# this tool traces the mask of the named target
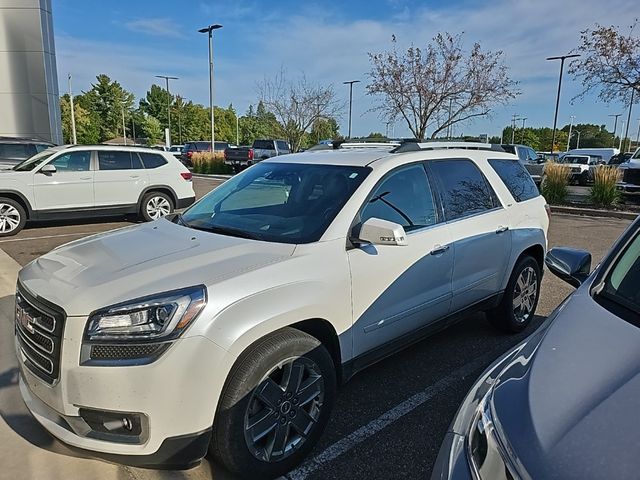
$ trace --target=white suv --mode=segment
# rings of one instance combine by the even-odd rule
[[[28,264],[19,274],[16,299],[16,346],[19,358],[21,393],[31,413],[52,434],[67,443],[123,464],[193,466],[209,451],[230,470],[248,478],[270,478],[290,470],[309,452],[325,427],[339,385],[361,369],[471,311],[484,310],[493,323],[510,332],[521,331],[532,319],[539,295],[548,223],[545,201],[517,157],[503,152],[464,149],[428,150],[430,146],[414,145],[394,151],[369,148],[296,154],[265,160],[227,181],[182,214],[67,244]]]
[[[194,203],[195,195],[192,185],[192,174],[172,154],[144,148],[99,145],[95,146],[67,146],[50,148],[26,160],[10,170],[0,170],[0,237],[16,234],[23,228],[27,220],[35,220],[88,217],[103,215],[138,214],[146,221],[154,220],[170,213],[176,208],[184,208]]]

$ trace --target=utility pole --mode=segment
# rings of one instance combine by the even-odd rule
[[[515,133],[516,123],[518,119],[519,121],[518,114],[513,114],[512,117],[512,135],[511,144],[514,144],[515,142]]]
[[[577,130],[574,131],[577,133],[577,140],[576,149],[579,149],[580,140],[580,136],[581,132]]]
[[[570,148],[570,143],[572,132],[573,124],[575,117],[576,119],[575,115],[571,115],[570,118],[570,127],[567,144],[567,152]]]
[[[610,114],[609,117],[614,117],[615,119],[614,123],[613,140],[612,146],[615,146],[615,139],[617,128],[618,117],[619,117],[623,114]]]
[[[239,118],[236,112],[236,145],[239,146]]]
[[[360,80],[353,80],[351,81],[346,81],[342,83],[344,84],[348,84],[349,86],[349,114],[348,135],[349,140],[351,137],[352,115],[352,94],[353,84],[356,83],[360,83]]]
[[[122,119],[123,133],[123,137],[125,147],[127,145],[126,128],[125,119],[124,106],[122,103],[121,106]]]
[[[74,99],[72,91],[72,77],[70,73],[68,75],[68,83],[70,102],[71,117],[72,137],[72,142],[74,145],[77,144],[76,129],[75,119],[74,106]]]
[[[210,115],[211,137],[211,149],[212,155],[215,154],[215,143],[214,120],[214,75],[213,52],[213,36],[212,32],[217,29],[222,28],[222,25],[218,24],[214,24],[197,31],[200,33],[208,33],[209,65],[209,93]]]
[[[165,79],[166,83],[167,98],[167,102],[168,124],[169,135],[168,142],[170,147],[172,143],[171,140],[171,116],[170,111],[171,97],[169,87],[169,80],[176,80],[179,78],[177,77],[162,75],[157,75],[154,77],[158,78]]]
[[[521,140],[521,144],[524,144],[525,125],[525,123],[526,119],[527,121],[527,117],[524,117],[520,120],[522,120],[522,129]]]
[[[625,137],[624,135],[625,140],[625,144],[626,146],[626,141],[628,137],[629,129],[631,121],[631,117],[633,102],[634,100],[635,88],[632,88],[631,95],[631,97],[629,105],[628,116],[626,124]],[[629,142],[629,147],[628,147],[630,150],[630,139]],[[620,153],[624,153],[623,152],[622,148]]]
[[[619,140],[619,147],[620,153],[623,153],[622,147],[623,139],[622,133]],[[625,123],[624,119],[622,122],[622,130],[624,130],[626,121]]]
[[[636,138],[636,148],[640,148],[640,118],[637,120],[639,121],[637,137]]]
[[[560,99],[561,87],[563,72],[564,63],[567,58],[572,58],[581,56],[578,54],[570,54],[572,55],[567,55],[551,57],[546,58],[547,61],[554,60],[561,60],[559,79],[557,93],[555,109],[554,118],[552,140],[550,151],[552,155],[554,152],[554,148],[556,135],[557,121],[558,112]]]

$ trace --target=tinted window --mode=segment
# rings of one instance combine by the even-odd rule
[[[278,141],[277,144],[279,150],[289,150],[289,147],[287,143],[283,141]]]
[[[99,165],[99,170],[118,170],[139,169],[143,168],[139,158],[135,152],[117,151],[98,151]]]
[[[445,160],[428,162],[439,182],[441,187],[445,213],[447,220],[452,220],[492,209],[498,205],[495,194],[476,165],[471,160]]]
[[[195,142],[195,143],[191,145],[192,149],[194,150],[203,151],[210,150],[210,142]]]
[[[611,268],[610,272],[604,282],[603,287],[599,295],[623,308],[624,310],[616,309],[615,313],[620,313],[623,318],[626,317],[625,313],[631,313],[637,323],[640,312],[640,289],[637,287],[640,282],[640,236],[637,236],[633,239]]]
[[[505,152],[513,154],[516,154],[515,147],[516,146],[511,145],[507,145],[503,144],[502,147]]]
[[[91,151],[74,151],[57,157],[51,164],[55,166],[57,170],[62,172],[89,171],[90,169]]]
[[[218,151],[228,148],[229,144],[226,142],[215,142],[215,150]],[[208,146],[207,147],[208,149]]]
[[[43,144],[35,144],[35,146],[37,153],[39,153],[51,147],[51,145]]]
[[[31,145],[27,144],[12,143],[8,143],[4,144],[0,143],[0,157],[10,159],[24,159],[28,158],[34,154],[35,152]]]
[[[253,142],[253,147],[259,149],[273,149],[274,147],[273,141],[261,140],[257,140]]]
[[[489,160],[489,163],[504,183],[516,201],[521,202],[539,196],[539,192],[533,180],[530,175],[523,166],[519,162],[512,160]]]
[[[390,174],[373,192],[367,204],[361,212],[361,223],[373,217],[393,222],[401,225],[408,231],[435,224],[437,220],[433,198],[424,167],[420,164],[402,168]]]
[[[168,163],[165,158],[160,155],[144,152],[140,152],[139,154],[141,158],[145,168],[150,169],[157,168]]]

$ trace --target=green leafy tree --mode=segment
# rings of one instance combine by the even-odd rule
[[[79,96],[74,99],[74,109],[76,129],[76,139],[79,144],[87,144],[98,143],[100,138],[99,125],[91,117],[91,113],[81,106],[78,101]],[[65,94],[60,98],[60,102],[64,143],[71,144],[72,140],[71,111],[69,94]]]
[[[143,130],[147,139],[147,143],[151,145],[159,143],[162,140],[164,133],[162,126],[159,120],[154,117],[148,114],[144,119],[143,126]]]
[[[92,121],[98,121],[99,134],[99,140],[103,141],[123,134],[122,127],[122,112],[124,108],[126,118],[128,112],[132,109],[134,101],[134,95],[130,92],[126,91],[117,81],[112,81],[106,74],[101,74],[96,77],[96,83],[92,84],[91,89],[83,94],[79,99],[79,103],[82,107],[91,112]]]

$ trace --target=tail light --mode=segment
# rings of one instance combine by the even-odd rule
[[[187,181],[191,181],[192,179],[192,173],[190,172],[181,172],[180,174],[183,179]]]
[[[248,152],[248,158],[249,160],[253,160],[254,158],[254,152],[253,148],[250,148]]]
[[[551,209],[549,205],[547,204],[545,204],[545,210],[547,215],[550,220],[551,217]]]
[[[187,157],[190,158],[192,157],[193,153],[193,151],[187,151]]]
[[[226,161],[228,160],[227,151],[225,150],[223,154],[224,156],[224,160]]]

